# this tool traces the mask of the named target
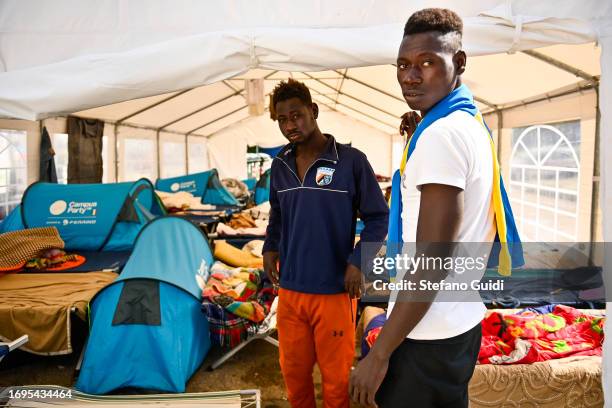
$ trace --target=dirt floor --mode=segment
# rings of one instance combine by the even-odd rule
[[[226,351],[218,347],[212,348],[203,364],[190,380],[187,385],[187,392],[197,392],[245,389],[257,389],[261,390],[262,407],[273,408],[281,408],[290,407],[287,399],[279,364],[278,349],[273,345],[261,340],[256,340],[249,344],[237,354],[213,372],[206,369]],[[0,387],[39,384],[72,387],[76,381],[75,370],[83,339],[74,339],[75,351],[71,355],[54,357],[41,357],[18,351],[11,352],[0,364]],[[315,366],[314,379],[318,405],[322,405],[321,375]]]

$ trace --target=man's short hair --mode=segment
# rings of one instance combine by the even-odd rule
[[[436,8],[426,8],[413,13],[409,18],[404,27],[404,37],[408,35],[434,31],[443,34],[454,33],[458,35],[459,47],[461,47],[461,40],[463,32],[463,23],[461,18],[454,12],[448,9]]]
[[[270,103],[269,108],[270,112],[270,116],[273,120],[277,120],[275,107],[278,102],[284,101],[293,98],[297,98],[301,100],[304,105],[308,106],[312,105],[312,98],[309,90],[304,83],[295,80],[290,77],[286,82],[282,81],[275,87],[270,97]]]

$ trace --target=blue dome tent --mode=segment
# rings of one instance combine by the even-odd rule
[[[120,388],[131,387],[157,390],[167,392],[184,392],[186,382],[202,363],[210,347],[209,329],[207,320],[200,310],[201,296],[200,282],[204,282],[214,259],[205,237],[199,229],[189,222],[177,217],[163,217],[153,221],[144,228],[138,237],[132,255],[119,278],[96,295],[90,304],[91,316],[91,330],[76,388],[81,391],[94,394],[104,394]]]
[[[207,171],[176,177],[160,179],[156,180],[155,188],[161,191],[175,193],[181,191],[189,192],[196,197],[201,197],[202,204],[208,204],[222,206],[239,206],[240,204],[236,198],[223,186],[219,179],[218,173],[216,169],[212,169]]]
[[[24,192],[20,206],[14,209],[0,226],[0,233],[39,227],[56,227],[69,250],[96,251],[119,251],[131,249],[138,234],[147,222],[166,213],[155,193],[151,182],[144,178],[134,182],[103,184],[60,184],[40,182],[34,183]]]

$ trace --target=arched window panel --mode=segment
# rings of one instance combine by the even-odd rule
[[[23,193],[27,185],[27,132],[23,131],[0,129],[0,219],[5,218],[11,210],[19,204]]]
[[[538,125],[513,129],[510,168],[510,197],[520,233],[525,241],[576,241],[578,225],[580,174],[579,152],[580,144],[580,121],[573,121],[546,125]]]

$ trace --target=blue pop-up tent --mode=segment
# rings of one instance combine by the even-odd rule
[[[102,184],[60,184],[39,182],[30,185],[23,195],[21,204],[10,213],[6,220],[2,223],[0,233],[38,227],[56,227],[65,243],[65,247],[71,250],[90,251],[119,251],[131,249],[138,234],[144,225],[151,220],[165,213],[163,206],[155,194],[152,184],[146,178],[133,182]]]
[[[201,291],[198,281],[205,282],[213,257],[205,237],[199,229],[189,222],[177,217],[163,217],[153,221],[144,228],[137,239],[133,253],[119,278],[96,295],[90,304],[91,316],[91,330],[76,388],[81,391],[94,394],[104,394],[120,388],[133,387],[169,392],[184,392],[187,381],[203,361],[210,347],[209,329],[207,319],[200,311]]]
[[[239,202],[223,185],[220,180],[216,169],[212,169],[207,171],[176,177],[160,179],[156,180],[155,188],[161,191],[175,193],[181,191],[189,192],[196,197],[201,197],[202,204],[208,204],[224,206],[238,206]]]

